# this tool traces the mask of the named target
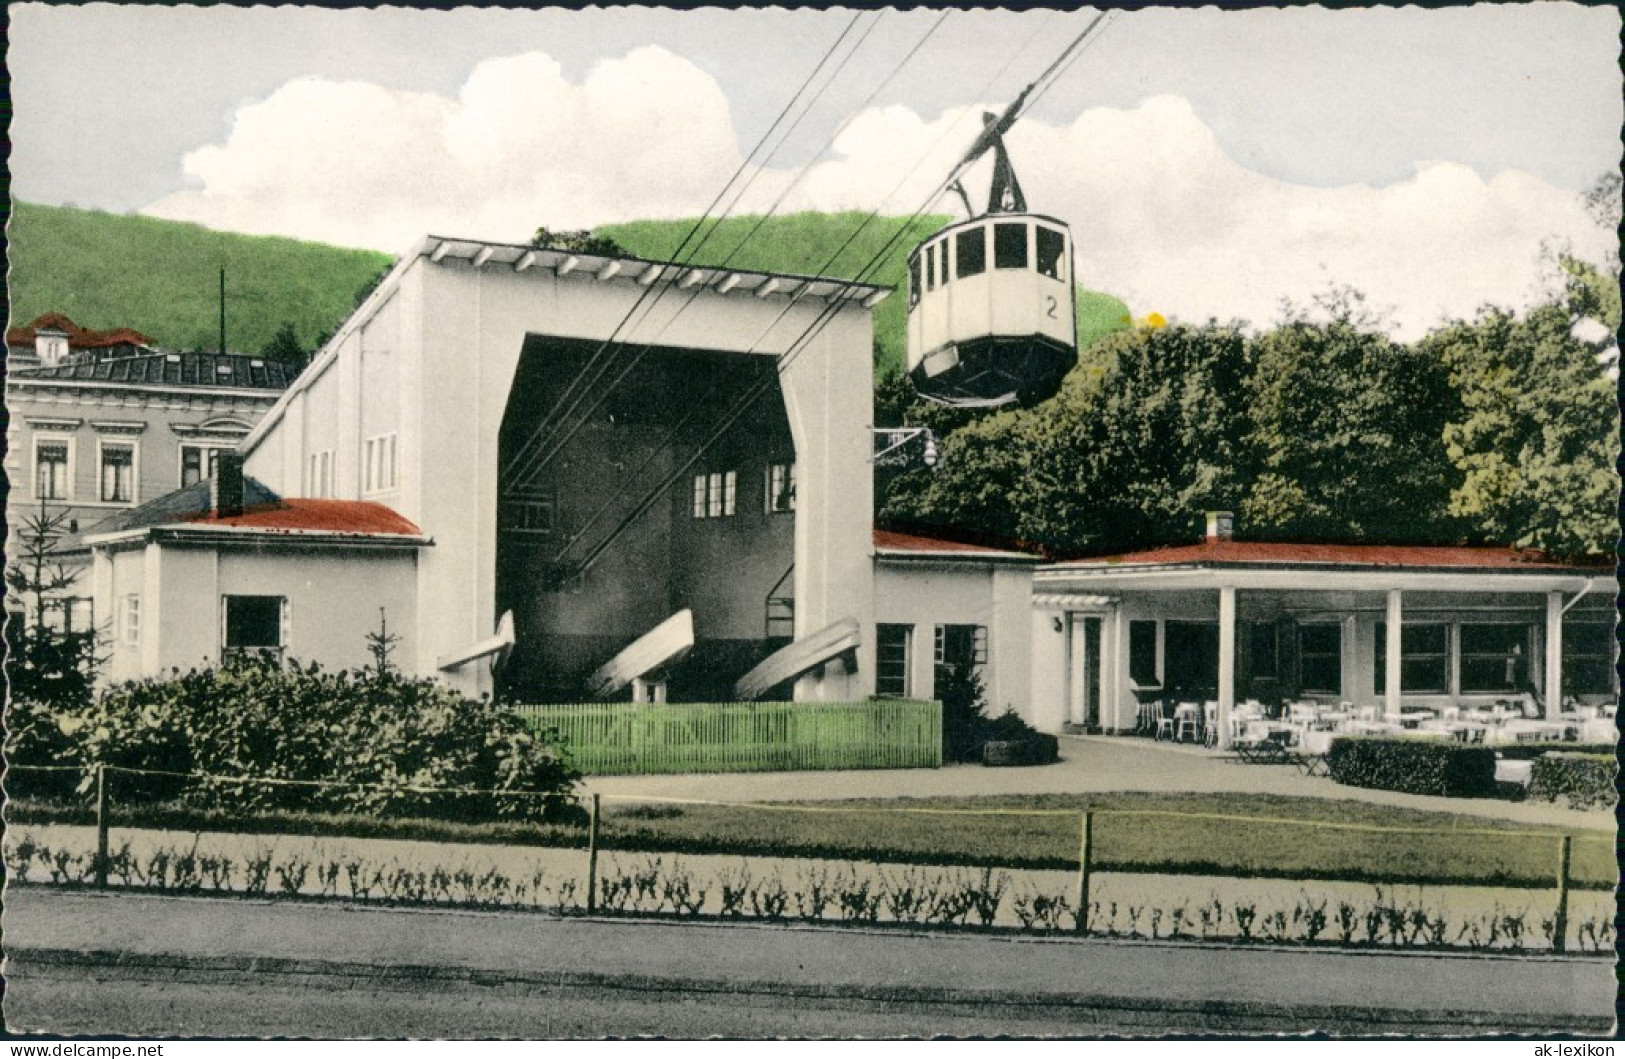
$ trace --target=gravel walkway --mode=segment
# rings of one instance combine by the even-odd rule
[[[616,797],[687,798],[731,801],[980,796],[1010,794],[1117,792],[1253,793],[1347,800],[1519,822],[1596,830],[1614,830],[1614,818],[1610,809],[1579,811],[1544,802],[1516,803],[1492,799],[1458,799],[1371,790],[1340,785],[1325,777],[1307,777],[1289,765],[1253,765],[1200,748],[1125,737],[1061,736],[1060,763],[1032,768],[988,768],[976,765],[954,765],[935,770],[881,770],[592,777],[582,789]]]

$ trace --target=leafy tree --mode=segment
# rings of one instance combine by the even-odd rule
[[[1456,408],[1447,373],[1435,354],[1395,343],[1384,335],[1355,292],[1340,291],[1317,300],[1316,308],[1329,319],[1312,323],[1303,312],[1256,341],[1249,395],[1252,446],[1258,469],[1240,509],[1244,524],[1265,535],[1316,540],[1435,540],[1453,538],[1457,529],[1444,514],[1456,475],[1446,455],[1440,432]]]
[[[301,342],[292,323],[284,322],[273,336],[260,350],[259,356],[266,360],[295,365],[302,365],[308,360],[310,353]]]
[[[1606,554],[1617,537],[1618,480],[1614,471],[1619,417],[1614,380],[1596,345],[1574,337],[1574,314],[1563,304],[1547,304],[1518,317],[1502,309],[1485,310],[1475,321],[1459,323],[1424,339],[1421,347],[1447,369],[1460,401],[1460,411],[1445,424],[1442,437],[1459,478],[1449,497],[1449,510],[1467,521],[1473,533],[1487,540],[1565,555]]]

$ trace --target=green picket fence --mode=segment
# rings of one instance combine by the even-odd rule
[[[574,764],[585,774],[629,774],[893,768],[935,768],[941,765],[941,704],[936,702],[877,699],[857,703],[785,702],[710,704],[660,704],[610,703],[515,706],[513,711],[537,729],[555,728],[563,737]]]

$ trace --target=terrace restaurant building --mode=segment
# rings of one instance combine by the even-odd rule
[[[1038,728],[1126,732],[1161,726],[1163,704],[1196,703],[1183,735],[1211,730],[1209,741],[1227,748],[1241,733],[1240,717],[1292,701],[1345,713],[1380,730],[1411,726],[1421,716],[1451,720],[1474,709],[1514,708],[1532,724],[1557,721],[1569,706],[1589,718],[1616,698],[1613,567],[1565,564],[1504,548],[1295,544],[1236,540],[1228,513],[1214,513],[1201,543],[1043,566],[1035,572],[1033,643],[1034,697],[1029,718]]]

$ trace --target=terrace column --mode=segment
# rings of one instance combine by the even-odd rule
[[[1391,589],[1387,594],[1384,687],[1384,712],[1386,720],[1392,723],[1398,723],[1401,707],[1402,619],[1402,592],[1398,589]]]
[[[1236,607],[1236,588],[1227,586],[1220,589],[1219,608],[1218,687],[1217,723],[1219,728],[1218,746],[1222,749],[1228,749],[1231,742],[1231,717],[1235,703]]]
[[[1562,639],[1563,605],[1562,592],[1554,590],[1548,593],[1546,604],[1545,659],[1544,717],[1548,720],[1555,720],[1562,707]]]

